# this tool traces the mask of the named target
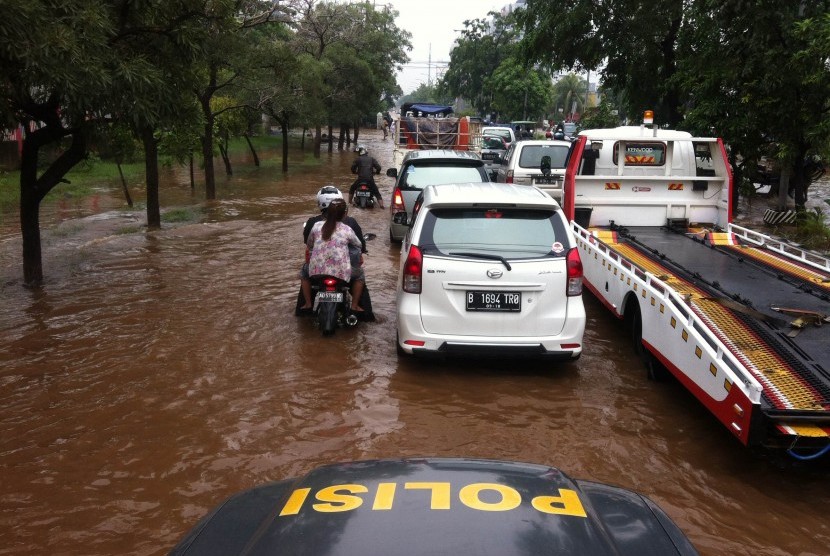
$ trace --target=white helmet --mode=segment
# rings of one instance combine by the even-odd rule
[[[334,199],[343,199],[342,193],[333,185],[325,185],[317,192],[317,201],[319,210],[325,210]]]
[[[357,151],[359,155],[364,155],[368,153],[367,149],[364,146],[360,145],[362,146],[358,146],[356,150]]]

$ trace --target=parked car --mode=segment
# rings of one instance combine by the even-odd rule
[[[561,140],[522,140],[510,146],[502,162],[495,170],[493,181],[523,185],[535,185],[561,203],[566,159],[572,142]]]
[[[440,184],[460,182],[485,182],[490,180],[485,163],[478,154],[470,151],[462,151],[439,149],[431,150],[414,150],[407,153],[402,160],[400,171],[393,168],[387,169],[387,175],[396,179],[390,204],[390,241],[398,243],[404,238],[409,226],[415,201],[425,186],[432,184]]]
[[[504,139],[507,146],[508,147],[515,142],[517,138],[514,129],[508,126],[486,126],[481,129],[481,135],[493,135],[501,137]]]
[[[402,246],[397,293],[397,341],[399,353],[406,354],[544,356],[560,360],[575,360],[580,356],[586,320],[582,297],[582,267],[574,237],[558,203],[537,188],[495,183],[428,185],[417,202],[413,225]]]
[[[501,163],[507,152],[507,145],[502,137],[493,135],[493,136],[484,135],[481,139],[481,146],[480,155],[486,166],[491,179],[494,179],[494,173],[496,169]]]

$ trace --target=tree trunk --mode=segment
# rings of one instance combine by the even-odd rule
[[[145,153],[146,212],[148,229],[157,229],[161,228],[159,198],[158,144],[158,141],[154,135],[154,131],[152,127],[147,126],[140,129],[140,134]]]
[[[203,137],[201,138],[202,146],[202,153],[204,165],[204,171],[206,199],[211,200],[216,199],[215,177],[213,159],[213,117],[212,113],[205,113],[206,120],[203,130]]]
[[[117,161],[117,167],[125,196],[125,199],[128,205],[128,207],[133,208],[133,203],[122,169],[121,163]]]
[[[288,149],[289,127],[287,118],[280,121],[282,133],[283,140],[282,151],[282,169],[283,173],[288,173]]]
[[[222,159],[224,164],[227,176],[232,176],[232,168],[228,153],[227,141],[224,140],[219,142],[218,146],[220,153]]]
[[[328,152],[331,153],[333,152],[333,126],[329,123],[328,130]]]
[[[782,211],[787,210],[787,202],[789,185],[791,168],[790,165],[782,165],[779,181],[778,203],[777,210]]]
[[[190,183],[191,191],[195,191],[195,182],[194,161],[194,157],[192,152],[189,157],[189,171]]]
[[[313,147],[314,145],[313,153],[315,158],[320,158],[321,155],[322,127],[320,124],[316,124],[315,129],[314,138],[314,142]]]
[[[348,126],[341,123],[339,131],[338,150],[343,150],[346,139],[346,135],[348,132]]]
[[[41,116],[47,123],[41,129],[25,134],[21,154],[20,193],[20,219],[22,242],[24,284],[30,287],[39,287],[43,281],[41,238],[39,224],[39,205],[46,194],[62,181],[67,172],[82,160],[86,154],[86,137],[83,129],[66,130],[57,118],[57,108],[53,110],[46,106],[46,113]],[[43,173],[38,179],[37,168],[39,151],[45,145],[57,143],[67,135],[72,135],[72,144]]]
[[[260,166],[260,162],[256,151],[251,141],[248,133],[246,132],[244,135],[246,141],[252,154],[254,161],[255,166],[258,167]]]
[[[358,143],[360,128],[359,122],[355,122],[353,129],[354,132],[354,136],[353,141],[356,146]]]
[[[305,143],[307,128],[303,127],[302,129],[301,144],[301,150],[305,151]]]

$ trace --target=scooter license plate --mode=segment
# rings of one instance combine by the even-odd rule
[[[343,300],[343,293],[338,291],[322,291],[317,294],[316,299],[317,302],[330,302],[341,303]]]
[[[364,191],[360,190],[356,192],[356,196],[359,197],[370,197],[371,195],[372,194],[368,191]]]

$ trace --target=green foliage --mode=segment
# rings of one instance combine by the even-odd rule
[[[550,77],[544,73],[534,70],[525,70],[514,59],[505,59],[486,81],[487,86],[492,92],[492,107],[504,118],[510,120],[518,120],[537,119],[551,103],[552,95]]]
[[[421,83],[415,90],[399,99],[401,105],[408,102],[424,102],[452,106],[455,100],[453,96],[449,95],[446,91],[437,84],[431,84]]]
[[[587,81],[573,73],[569,73],[558,80],[553,84],[552,94],[553,98],[550,112],[555,120],[559,121],[565,119],[570,120],[575,113],[580,114],[584,112],[587,93]]]
[[[619,116],[613,113],[615,109],[610,102],[602,101],[599,106],[587,109],[584,115],[579,122],[581,129],[600,129],[616,127],[620,125],[620,121]]]
[[[800,212],[797,221],[795,239],[807,249],[824,251],[825,252],[830,251],[830,230],[826,215],[817,207],[809,211]]]
[[[439,83],[440,90],[452,97],[459,96],[470,100],[472,104],[480,113],[489,115],[498,110],[494,104],[495,96],[499,91],[493,88],[497,86],[490,78],[508,59],[514,58],[517,48],[517,33],[513,16],[504,17],[497,13],[490,12],[491,20],[477,19],[465,21],[461,37],[457,39],[450,55],[450,62],[446,72]],[[504,67],[502,71],[502,78],[508,72],[509,68]],[[531,86],[526,82],[525,87]]]

